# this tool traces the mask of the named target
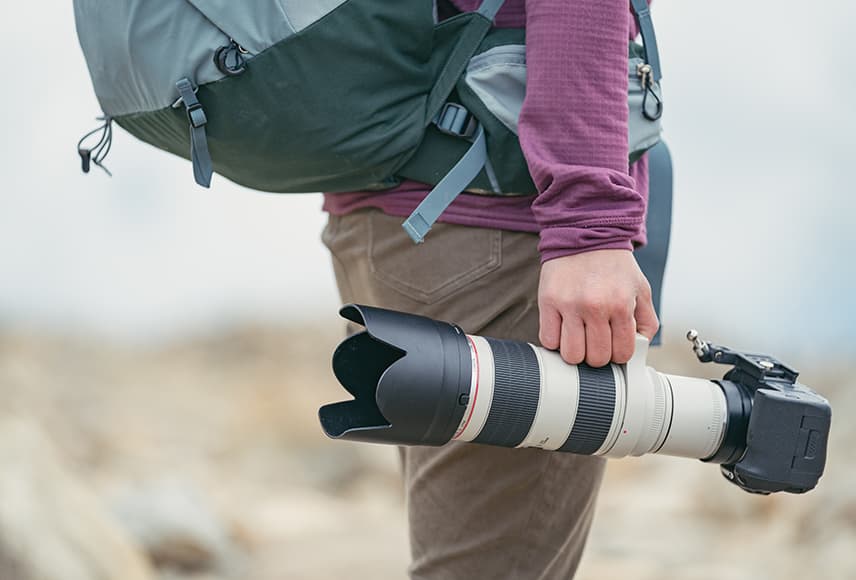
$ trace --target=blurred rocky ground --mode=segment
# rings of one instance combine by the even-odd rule
[[[339,336],[314,329],[242,328],[156,348],[120,346],[92,340],[0,333],[0,580],[230,580],[402,578],[407,559],[407,542],[396,456],[392,448],[327,441],[317,425],[317,407],[342,396],[329,369],[329,358]],[[831,399],[834,411],[831,451],[826,474],[817,490],[804,496],[751,497],[727,483],[713,466],[690,460],[650,457],[613,461],[610,466],[580,579],[641,579],[856,579],[856,428],[849,419],[856,411],[856,365],[851,361],[813,361],[801,378]],[[715,377],[718,369],[698,365],[685,345],[673,339],[671,347],[655,354],[655,367],[673,372]]]

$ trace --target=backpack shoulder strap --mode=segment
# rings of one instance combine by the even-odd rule
[[[653,80],[658,83],[661,78],[661,71],[657,43],[649,6],[647,0],[630,0],[631,5],[641,34],[645,55],[645,59],[652,69]]]

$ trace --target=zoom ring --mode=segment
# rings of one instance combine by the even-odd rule
[[[534,421],[540,396],[540,372],[537,358],[531,346],[526,343],[486,338],[493,353],[495,373],[493,398],[488,416],[484,426],[473,442],[510,447],[515,447],[525,439]]]
[[[615,380],[611,364],[597,369],[581,363],[578,367],[579,375],[579,399],[576,416],[570,435],[559,451],[581,454],[593,454],[602,446],[609,432],[611,426],[615,408]]]

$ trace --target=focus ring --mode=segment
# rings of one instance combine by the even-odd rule
[[[537,358],[531,346],[527,343],[486,338],[493,354],[495,372],[493,398],[488,416],[484,426],[473,442],[510,447],[515,447],[525,439],[535,419],[540,395],[540,372]]]
[[[593,454],[602,446],[609,432],[611,426],[615,408],[615,379],[611,364],[597,369],[581,363],[578,367],[579,375],[579,400],[576,417],[570,435],[559,451],[581,454]]]

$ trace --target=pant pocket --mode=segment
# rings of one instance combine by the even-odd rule
[[[401,228],[401,218],[373,212],[369,217],[369,261],[372,274],[377,280],[398,292],[416,301],[431,304],[448,298],[456,292],[498,269],[502,264],[501,232],[497,230],[446,224],[436,224],[423,244],[415,245]]]

